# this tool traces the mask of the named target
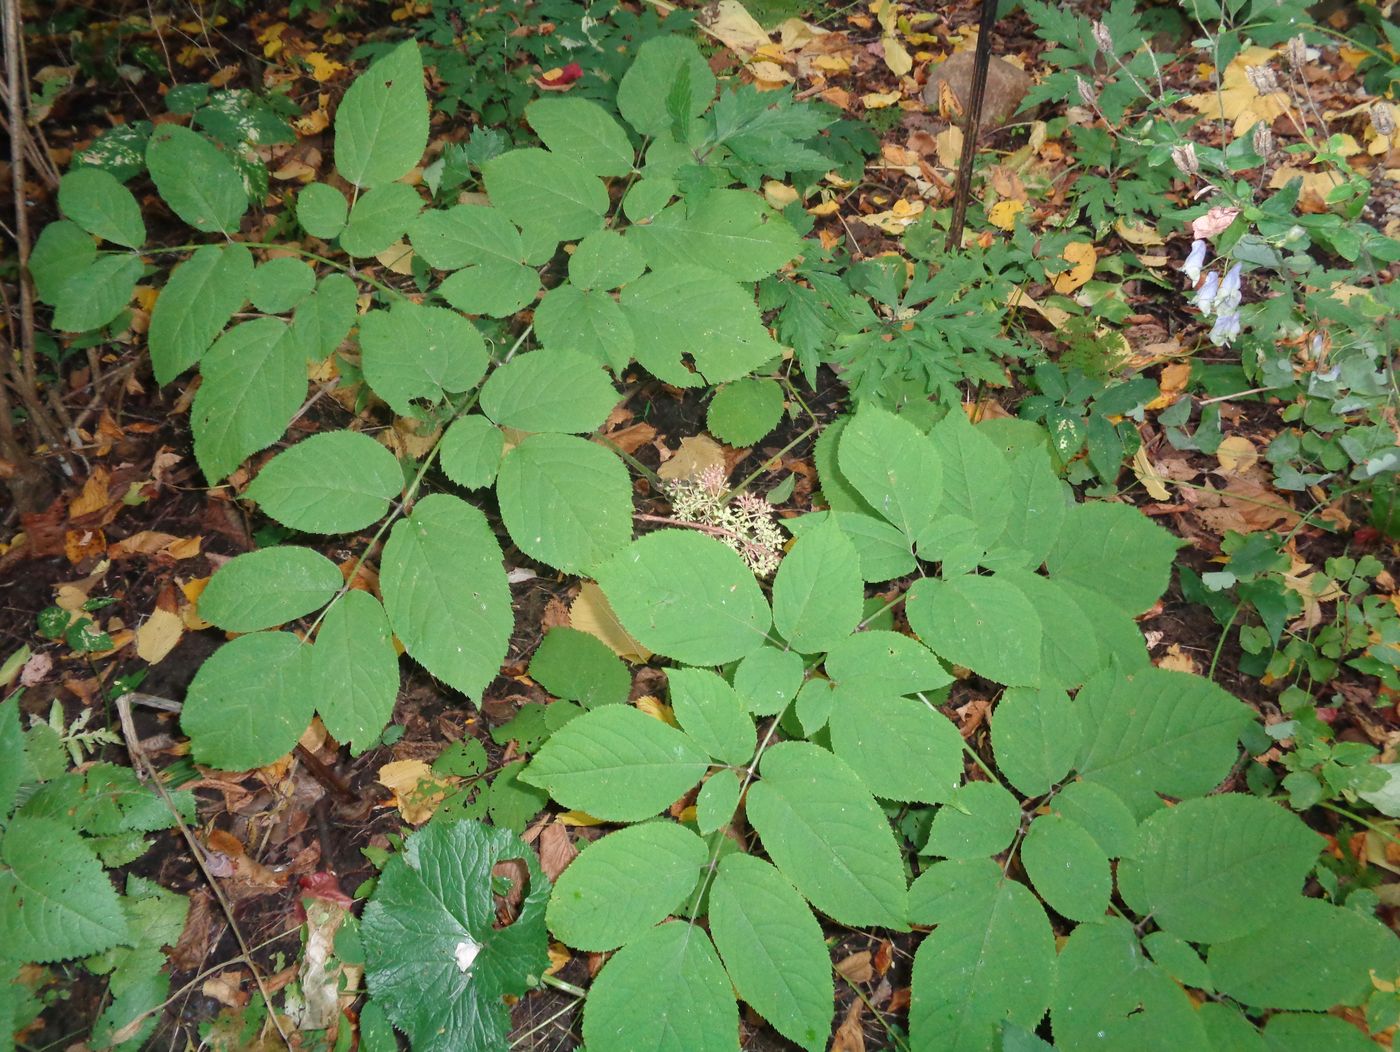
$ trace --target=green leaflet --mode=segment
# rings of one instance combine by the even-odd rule
[[[997,766],[1008,781],[1024,795],[1033,796],[1044,794],[1068,774],[1081,749],[1083,733],[1077,709],[1062,690],[1051,688],[1013,688],[1004,692],[992,715],[991,737]]]
[[[601,426],[619,399],[619,394],[604,371],[588,356],[573,350],[543,349],[518,356],[494,371],[483,386],[480,401],[482,411],[498,425],[533,432],[589,433]]]
[[[760,764],[762,780],[749,788],[746,807],[749,820],[761,837],[767,854],[812,904],[841,923],[854,926],[878,925],[904,931],[906,927],[907,897],[900,851],[884,815],[864,784],[844,761],[816,746],[796,741],[769,746]]]
[[[626,667],[616,655],[594,636],[567,626],[554,626],[547,631],[532,659],[529,668],[529,675],[555,696],[578,701],[586,708],[626,701],[631,685],[631,677]]]
[[[267,461],[244,495],[257,502],[265,513],[287,526],[307,532],[327,534],[350,533],[373,524],[387,514],[389,503],[403,489],[403,474],[395,457],[383,446],[360,432],[336,431],[312,435]]]
[[[347,221],[349,206],[343,194],[336,188],[324,183],[316,182],[303,187],[296,199],[297,218],[305,231],[315,237],[328,240],[339,235]]]
[[[1040,646],[1043,631],[1039,614],[1021,590],[997,577],[966,576],[943,581],[925,577],[915,582],[907,594],[905,606],[910,626],[934,652],[955,665],[962,665],[990,679],[1009,685],[1037,685],[1041,674]]]
[[[199,616],[231,632],[251,632],[284,624],[324,606],[343,583],[342,573],[335,564],[312,549],[295,546],[278,546],[242,554],[227,562],[214,573],[199,598]]]
[[[686,36],[662,36],[648,40],[638,49],[637,56],[619,84],[617,102],[621,115],[642,135],[657,136],[670,130],[673,119],[667,100],[677,93],[684,120],[693,119],[705,111],[715,94],[715,77],[695,43]]]
[[[129,929],[116,893],[96,856],[81,836],[62,820],[20,814],[12,817],[0,843],[0,945],[17,961],[51,962],[98,953],[126,940]]]
[[[927,648],[911,637],[885,630],[868,630],[850,635],[829,648],[824,665],[827,676],[842,690],[856,696],[883,695],[904,695],[937,689],[953,682],[953,677]]]
[[[448,393],[465,391],[475,385],[486,371],[488,357],[483,340],[474,326],[459,314],[444,308],[423,306],[400,300],[388,311],[372,310],[360,318],[360,338],[366,382],[400,415],[411,415],[417,398],[436,403]]]
[[[247,457],[280,439],[306,393],[306,371],[303,355],[286,324],[272,317],[239,323],[219,338],[204,356],[201,365],[202,381],[190,412],[196,458],[206,479],[212,484],[221,481]]]
[[[420,161],[428,139],[428,108],[418,44],[410,39],[375,62],[350,85],[337,110],[335,120],[335,166],[342,177],[359,188],[376,187],[399,179]]]
[[[748,378],[726,385],[714,395],[707,412],[707,427],[710,432],[722,441],[735,446],[751,445],[770,433],[781,420],[784,406],[784,397],[781,385],[776,380]]]
[[[432,674],[476,701],[498,672],[507,649],[513,621],[509,588],[502,565],[504,555],[483,514],[476,508],[448,494],[434,494],[417,501],[411,514],[395,524],[384,547],[380,570],[381,589],[391,625],[407,651]]]
[[[698,782],[708,766],[708,756],[691,737],[627,705],[605,705],[578,717],[553,734],[523,773],[523,780],[546,790],[563,805],[609,821],[632,822],[655,816]]]
[[[876,695],[839,687],[829,723],[833,751],[853,769],[875,795],[889,800],[937,803],[951,799],[961,780],[963,759],[961,735],[948,719],[920,701]]]
[[[540,286],[538,274],[531,267],[516,263],[500,261],[489,261],[457,271],[439,285],[438,291],[452,306],[467,313],[488,315],[495,317],[508,317],[534,301],[539,294]]]
[[[798,536],[819,524],[828,516],[832,517],[851,540],[858,553],[862,578],[868,583],[880,583],[912,573],[916,564],[908,538],[895,527],[883,520],[868,514],[846,511],[827,511],[813,513],[784,521],[783,525]]]
[[[837,451],[841,475],[877,513],[893,524],[911,541],[929,527],[939,506],[943,469],[938,455],[923,434],[909,422],[873,405],[866,405],[840,431]]]
[[[524,439],[501,460],[496,486],[502,518],[516,545],[529,556],[568,572],[588,571],[627,545],[632,533],[632,486],[622,460],[603,447],[573,435],[537,434]]]
[[[632,329],[620,305],[606,292],[581,290],[568,282],[548,291],[535,310],[535,327],[546,349],[567,348],[579,351],[619,373],[631,362],[636,341]]]
[[[1006,570],[998,573],[995,579],[1016,587],[1033,606],[1041,624],[1040,679],[1041,684],[1073,688],[1079,686],[1108,663],[1100,650],[1093,625],[1066,590],[1057,582],[1040,575],[1023,570]]]
[[[949,802],[935,813],[927,841],[921,850],[922,854],[958,859],[967,859],[1000,853],[1010,845],[1018,830],[1021,819],[1020,807],[1014,796],[998,784],[990,782],[967,782],[953,793]]]
[[[754,281],[769,275],[802,252],[802,242],[789,223],[767,205],[764,199],[748,191],[723,189],[711,191],[699,200],[673,205],[660,212],[648,224],[631,227],[627,239],[637,243],[652,269],[691,265],[711,270],[733,281]]]
[[[407,231],[421,209],[423,202],[414,188],[401,183],[389,182],[368,191],[358,199],[350,210],[348,220],[339,236],[342,249],[352,257],[368,257],[377,255],[387,249]]]
[[[620,124],[596,103],[586,99],[569,97],[547,97],[536,100],[526,107],[526,119],[550,151],[573,158],[592,174],[600,176],[620,176],[628,174],[632,169],[634,151],[626,133]]]
[[[132,249],[140,249],[146,238],[146,231],[139,205],[132,193],[107,171],[91,167],[78,167],[67,172],[60,181],[58,191],[59,206],[65,216],[96,237]]]
[[[84,270],[96,259],[97,249],[92,237],[75,223],[69,220],[58,220],[45,226],[34,243],[28,264],[38,298],[45,303],[55,306],[63,287],[70,278]]]
[[[501,431],[482,415],[473,413],[459,418],[450,425],[439,447],[439,462],[445,474],[454,482],[468,488],[481,488],[489,485],[495,480],[504,447],[504,437]]]
[[[12,694],[0,702],[0,815],[9,815],[22,782],[31,780],[33,776],[25,755],[25,733],[21,727],[18,696]]]
[[[316,274],[309,265],[299,259],[288,257],[280,257],[271,259],[257,267],[248,286],[248,295],[255,307],[264,313],[276,314],[288,312],[310,295],[316,283]]]
[[[162,124],[152,135],[146,149],[146,165],[160,195],[181,220],[198,230],[206,232],[235,233],[249,202],[242,178],[228,155],[203,136],[180,125]]]
[[[738,1015],[731,985],[704,930],[676,920],[659,926],[620,949],[608,962],[591,985],[584,1011],[583,1034],[588,1046],[599,1049],[626,1049],[630,1052],[732,1052],[737,1043]],[[684,998],[675,994],[684,989]]]
[[[588,235],[579,242],[569,259],[568,265],[570,281],[579,288],[587,290],[603,290],[616,288],[626,284],[640,276],[646,267],[646,262],[632,240],[613,230],[601,230]]]
[[[318,690],[317,708],[328,732],[339,741],[349,744],[352,757],[375,745],[381,732],[391,719],[399,685],[399,662],[386,614],[378,601],[367,592],[352,589],[339,599],[327,613],[317,633],[310,660],[310,675]]]
[[[532,850],[513,833],[472,821],[435,822],[406,838],[403,851],[387,862],[364,914],[361,931],[365,953],[365,974],[373,999],[420,1052],[447,1052],[465,1049],[505,1052],[510,1024],[503,994],[524,995],[531,980],[548,966],[545,908],[551,888]],[[527,882],[517,916],[510,925],[497,927],[492,889],[495,864],[523,859]]]
[[[100,328],[116,319],[131,301],[137,283],[144,269],[138,256],[122,254],[103,254],[79,271],[66,278],[55,294],[54,327],[65,332],[85,332]]]
[[[752,757],[757,744],[757,736],[752,719],[735,689],[715,673],[704,669],[678,668],[668,673],[671,703],[678,723],[716,761],[738,765],[746,764]]]
[[[727,825],[733,817],[739,802],[743,787],[736,772],[730,768],[722,768],[712,773],[703,784],[696,800],[696,818],[697,826],[702,835],[707,835]]]
[[[710,896],[710,930],[739,995],[791,1041],[814,1052],[825,1048],[831,1029],[834,994],[829,956],[820,926],[802,897],[773,866],[750,855],[732,854],[721,862]]]
[[[1092,836],[1074,821],[1055,814],[1044,814],[1033,819],[1021,846],[1021,860],[1032,885],[1046,903],[1060,914],[1073,920],[1087,922],[1100,920],[1108,909],[1112,883],[1109,860]]]
[[[519,231],[499,209],[487,206],[471,205],[457,205],[446,209],[430,209],[423,212],[410,227],[410,237],[415,251],[435,269],[455,270],[466,266],[491,262],[517,265],[524,261],[525,251]]]
[[[705,842],[694,833],[670,821],[656,820],[618,830],[593,843],[560,875],[546,913],[550,930],[567,945],[592,952],[611,951],[639,936],[677,910],[695,886],[709,855]]]
[[[794,651],[765,645],[742,658],[734,671],[732,684],[750,713],[760,716],[779,714],[797,694],[803,683],[805,670],[802,657]]]
[[[1180,542],[1135,509],[1126,505],[1094,502],[1076,505],[1069,510],[1055,547],[1050,552],[1046,562],[1052,579],[1072,582],[1101,594],[1128,615],[1137,615],[1150,608],[1167,588],[1173,559]]]
[[[1073,781],[1064,786],[1049,804],[1052,811],[1076,822],[1092,835],[1097,843],[1110,858],[1126,858],[1135,854],[1137,847],[1137,820],[1125,803],[1113,792],[1096,783],[1084,781]]]
[[[251,253],[241,244],[230,243],[222,246],[203,246],[173,270],[152,311],[148,339],[153,369],[157,383],[164,385],[201,359],[226,324],[247,300],[247,288],[254,270]]]
[[[773,581],[773,625],[793,647],[804,654],[826,651],[848,637],[861,618],[863,606],[863,585],[855,548],[835,523],[827,522],[800,537],[782,561]]]
[[[1007,490],[1011,496],[1002,533],[990,545],[989,565],[995,569],[1014,567],[1037,570],[1057,543],[1072,501],[1072,494],[1054,472],[1044,447],[1035,446],[1024,450],[1010,459]]]
[[[951,411],[929,432],[929,441],[943,465],[942,499],[937,511],[940,516],[960,516],[975,524],[977,540],[983,548],[990,548],[1005,531],[1010,521],[1013,498],[1011,487],[1011,470],[1006,458],[991,439],[971,424],[961,411]]]
[[[535,148],[510,150],[483,165],[483,180],[492,204],[522,228],[529,226],[557,241],[581,237],[601,228],[609,206],[608,193],[603,183],[580,162],[571,157]]]
[[[203,663],[190,684],[181,715],[181,728],[190,740],[196,762],[235,772],[267,765],[292,749],[310,722],[318,696],[306,676],[312,649],[288,632],[261,632],[238,637],[220,648]]]
[[[732,550],[713,538],[689,530],[662,529],[638,539],[596,570],[596,578],[622,625],[648,649],[693,665],[720,664],[745,656],[763,646],[771,621],[769,608],[750,570]]]

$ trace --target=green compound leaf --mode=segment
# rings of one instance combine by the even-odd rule
[[[395,524],[385,545],[381,565],[381,589],[391,625],[408,653],[434,675],[476,701],[497,673],[506,653],[513,624],[511,599],[500,546],[482,512],[457,498],[446,494],[434,494],[417,501],[410,516]]]
[[[96,244],[87,232],[70,220],[57,220],[46,225],[35,242],[28,262],[28,266],[38,298],[49,305],[55,305],[66,281],[92,264],[97,254]]]
[[[356,532],[383,518],[391,502],[403,489],[403,473],[396,458],[383,446],[363,433],[340,430],[310,436],[267,461],[244,495],[259,504],[263,511],[275,520],[294,529],[312,533],[335,534]]]
[[[885,630],[866,630],[849,636],[829,648],[824,665],[827,677],[843,691],[859,697],[872,696],[905,695],[937,689],[954,682],[952,675],[922,643],[905,635]]]
[[[1140,827],[1135,857],[1120,862],[1119,884],[1133,909],[1152,916],[1162,928],[1192,942],[1212,942],[1236,938],[1261,930],[1274,921],[1281,908],[1297,900],[1303,881],[1314,865],[1321,841],[1299,818],[1272,802],[1240,794],[1224,794],[1184,802],[1151,815]]]
[[[581,98],[554,97],[538,99],[527,106],[525,112],[526,119],[548,149],[556,154],[569,156],[581,164],[591,174],[599,176],[623,176],[632,171],[634,156],[633,148],[623,127],[597,103]]]
[[[625,465],[613,452],[575,435],[537,434],[524,439],[506,454],[500,465],[496,487],[502,518],[515,544],[528,555],[566,572],[584,572],[610,557],[630,542],[632,527],[632,488]]]
[[[504,437],[500,430],[482,415],[474,413],[460,418],[449,426],[439,448],[439,463],[448,478],[460,485],[470,488],[482,488],[490,485],[496,477],[504,446]]]
[[[374,1001],[419,1052],[445,1052],[465,1049],[506,1052],[510,1019],[502,995],[523,995],[548,965],[545,907],[551,888],[533,852],[514,833],[472,821],[432,824],[406,838],[403,851],[387,862],[364,914],[361,931],[365,954],[365,975]],[[514,922],[497,928],[492,869],[499,863],[520,859],[525,863],[529,882]]]
[[[1141,942],[1156,964],[1183,985],[1209,992],[1215,992],[1216,988],[1205,963],[1195,948],[1171,933],[1159,930],[1145,936]]]
[[[248,295],[256,309],[269,314],[279,314],[292,310],[311,293],[316,283],[316,275],[311,267],[299,259],[288,257],[279,257],[267,261],[257,268],[248,286]]]
[[[1209,970],[1221,992],[1251,1007],[1325,1011],[1337,1005],[1359,1006],[1373,991],[1370,975],[1393,977],[1400,973],[1400,939],[1373,918],[1317,900],[1297,898],[1273,916],[1267,927],[1238,939],[1215,943],[1209,953]]]
[[[688,735],[627,705],[606,705],[579,716],[554,733],[522,774],[522,781],[545,788],[559,803],[608,821],[635,822],[654,816],[699,782],[710,762],[704,750]]]
[[[841,475],[875,511],[903,532],[911,541],[932,523],[940,501],[943,471],[938,455],[926,437],[912,424],[879,407],[866,404],[844,427],[840,434],[837,452]]]
[[[1091,834],[1107,856],[1111,858],[1129,857],[1135,853],[1137,844],[1137,820],[1122,799],[1110,790],[1094,782],[1075,781],[1064,786],[1049,804],[1051,811],[1074,821]]]
[[[414,250],[432,267],[442,270],[456,270],[470,265],[487,263],[520,264],[524,261],[525,251],[520,232],[500,210],[489,206],[457,205],[450,208],[425,210],[410,226],[410,237]]]
[[[628,238],[638,243],[650,267],[658,270],[674,266],[691,265],[711,270],[733,281],[754,281],[767,276],[802,252],[802,241],[788,222],[770,208],[763,198],[745,190],[713,190],[698,201],[674,205],[657,214],[650,223],[630,228]]]
[[[212,485],[222,480],[250,455],[280,440],[305,395],[307,382],[304,355],[287,326],[276,318],[260,318],[238,324],[221,336],[201,359],[202,381],[192,406],[191,420],[196,458],[205,477]]]
[[[45,963],[98,953],[128,939],[128,925],[118,897],[97,856],[76,831],[58,819],[20,814],[12,817],[0,843],[0,945],[17,961]]]
[[[736,771],[730,768],[723,768],[714,772],[702,786],[696,801],[696,818],[697,826],[702,835],[707,835],[727,825],[734,816],[743,788]]]
[[[936,812],[921,854],[936,855],[954,859],[964,859],[997,854],[1010,845],[1019,827],[1021,818],[1020,808],[1014,796],[998,784],[989,782],[968,782],[958,789],[947,803]]]
[[[946,582],[926,577],[915,582],[906,596],[906,613],[911,627],[936,654],[955,665],[962,665],[987,678],[1010,686],[1038,684],[1041,672],[1040,649],[1043,630],[1039,613],[1021,590],[997,577],[963,576]]]
[[[570,281],[581,289],[602,290],[617,288],[634,280],[642,274],[646,266],[646,261],[631,240],[612,230],[601,230],[588,235],[579,242],[568,262]]]
[[[777,381],[765,378],[740,380],[722,387],[715,395],[707,411],[707,425],[709,432],[721,441],[734,446],[745,446],[755,443],[771,432],[783,417],[784,395],[781,385]]]
[[[965,414],[954,409],[930,431],[929,442],[943,465],[943,491],[938,516],[961,516],[976,524],[976,537],[983,548],[990,548],[1008,526],[1013,500],[1010,468],[1005,456],[993,441],[969,422]]]
[[[201,232],[235,233],[249,202],[242,177],[227,154],[203,136],[180,125],[164,124],[155,129],[146,148],[146,165],[160,195],[181,220]]]
[[[1002,877],[994,894],[969,900],[965,908],[944,919],[920,944],[913,965],[910,1017],[911,1047],[955,1051],[993,1049],[1004,1020],[1034,1031],[1050,1002],[1056,963],[1053,931],[1040,903],[1022,884]]]
[[[416,190],[404,184],[391,182],[372,189],[361,196],[350,210],[348,221],[340,236],[340,244],[343,250],[352,257],[372,257],[386,250],[407,231],[422,208],[423,203]]]
[[[1112,884],[1109,860],[1092,836],[1075,822],[1054,814],[1044,814],[1033,821],[1021,846],[1021,861],[1032,884],[1047,905],[1069,919],[1087,922],[1101,919],[1108,907]]]
[[[824,1049],[831,1030],[834,996],[830,959],[820,926],[805,901],[773,866],[751,855],[733,854],[722,860],[710,894],[710,931],[739,994],[781,1034],[812,1052]]]
[[[716,761],[738,765],[745,764],[752,758],[757,742],[754,724],[737,692],[716,673],[702,669],[672,669],[668,675],[671,702],[678,724]]]
[[[277,546],[235,556],[216,571],[199,597],[198,608],[202,618],[227,631],[246,633],[284,624],[324,606],[344,583],[343,575],[333,562],[312,549],[296,546]]]
[[[143,271],[143,265],[137,256],[126,254],[104,254],[66,280],[55,295],[54,327],[65,332],[86,332],[100,328],[116,319],[130,302]]]
[[[937,803],[951,799],[961,779],[963,755],[961,735],[948,719],[919,700],[863,694],[838,687],[835,707],[829,722],[833,752],[848,764],[876,796],[895,801]]]
[[[1040,683],[1047,686],[1078,687],[1108,663],[1100,651],[1093,625],[1062,585],[1039,574],[1019,569],[998,571],[996,578],[1017,588],[1030,602],[1037,612],[1042,626]]]
[[[531,267],[517,263],[501,261],[488,261],[481,264],[467,267],[451,275],[440,284],[438,291],[451,305],[464,312],[499,317],[507,317],[532,302],[540,294],[539,274]]]
[[[866,786],[845,762],[811,743],[783,742],[767,749],[761,763],[762,780],[748,789],[746,813],[771,859],[813,905],[844,925],[856,926],[876,925],[906,931],[907,896],[903,863],[888,821]]]
[[[658,820],[618,830],[593,843],[559,876],[546,913],[550,930],[566,945],[590,952],[610,951],[636,938],[677,910],[694,888],[709,855],[705,842],[693,832],[670,821]]]
[[[88,166],[70,169],[61,179],[58,190],[59,206],[65,216],[91,234],[107,241],[133,249],[141,248],[146,238],[146,230],[139,205],[132,193],[108,171]]]
[[[678,92],[683,114],[688,120],[701,116],[714,97],[716,81],[704,57],[690,38],[678,35],[654,37],[642,44],[632,65],[619,84],[617,98],[619,113],[643,136],[657,136],[670,131],[673,121],[669,101],[673,93]]]
[[[448,393],[465,391],[481,380],[489,360],[481,335],[469,321],[453,311],[438,307],[423,306],[400,300],[388,311],[372,310],[360,318],[360,337],[365,377],[371,388],[401,415],[411,415],[417,398],[436,403]]]
[[[351,183],[362,188],[391,183],[404,175],[418,163],[427,144],[429,114],[419,50],[416,41],[408,40],[376,61],[350,85],[337,110],[335,120],[335,162],[338,173]]]
[[[392,716],[400,680],[398,658],[387,617],[380,603],[366,591],[350,590],[327,613],[315,638],[309,671],[318,691],[317,707],[327,730],[338,741],[348,743],[352,757],[375,745]]]
[[[1109,670],[1093,678],[1077,695],[1074,703],[1086,735],[1075,766],[1084,779],[1104,785],[1119,795],[1140,818],[1161,806],[1158,794],[1174,797],[1200,796],[1210,791],[1227,775],[1238,754],[1237,739],[1253,718],[1252,710],[1206,679],[1152,667],[1128,673]]]
[[[195,761],[217,768],[238,771],[262,767],[290,751],[310,723],[317,697],[306,675],[312,649],[288,632],[263,632],[238,637],[220,648],[203,663],[189,686],[181,716],[181,728],[190,740]]]
[[[739,380],[782,353],[764,325],[751,291],[711,271],[691,266],[676,266],[644,275],[621,291],[621,307],[635,335],[635,358],[653,375],[676,386],[689,387]],[[687,368],[685,360],[688,356],[699,375]]]
[[[565,626],[556,626],[547,631],[529,666],[529,675],[551,693],[559,697],[578,701],[586,708],[626,701],[631,685],[631,677],[626,667],[616,655],[594,635]]]
[[[307,233],[317,238],[328,240],[338,236],[344,228],[347,220],[349,205],[341,191],[325,183],[315,182],[303,187],[296,199],[296,209],[297,219]]]
[[[1008,781],[1025,796],[1038,796],[1047,792],[1068,774],[1082,747],[1083,733],[1078,711],[1063,691],[1055,689],[1012,688],[1006,691],[996,705],[991,722],[991,738],[997,766]]]
[[[717,665],[741,658],[763,646],[771,623],[769,607],[752,573],[736,553],[714,538],[692,531],[665,528],[638,539],[597,570],[596,578],[623,627],[648,649],[691,665]]]
[[[585,291],[567,282],[549,291],[536,308],[534,317],[536,330],[545,349],[567,348],[579,351],[619,373],[630,363],[635,347],[635,336],[621,307],[608,293],[601,291]]]
[[[1136,509],[1126,505],[1096,502],[1075,505],[1068,513],[1057,543],[1048,555],[1047,564],[1052,579],[1070,581],[1100,594],[1132,617],[1150,608],[1167,588],[1175,553],[1181,542]]]
[[[673,198],[677,192],[675,180],[664,176],[652,175],[635,181],[625,195],[623,201],[623,211],[631,223],[639,224],[651,219],[663,209]]]
[[[530,432],[589,433],[603,424],[620,397],[607,375],[591,357],[574,350],[542,349],[518,356],[494,371],[482,387],[480,403],[483,412],[499,425]]]
[[[482,168],[484,184],[492,205],[521,227],[529,226],[557,241],[581,237],[601,228],[609,206],[607,188],[585,165],[569,156],[534,148],[509,151],[485,163]]]
[[[1084,924],[1075,929],[1060,952],[1051,1018],[1056,1047],[1071,1052],[1096,1048],[1213,1048],[1207,1041],[1202,1025],[1202,1014],[1196,1011],[1183,990],[1161,969],[1146,958],[1129,923],[1112,916],[1094,924]]]
[[[331,273],[322,278],[315,292],[297,306],[292,325],[294,335],[308,361],[321,361],[334,352],[349,333],[357,318],[356,302],[358,293],[355,285],[348,276],[338,273]]]
[[[736,1046],[739,1021],[731,984],[704,930],[683,922],[671,922],[658,926],[616,952],[591,984],[584,1011],[583,1034],[589,1048],[626,1050],[630,1052],[733,1052]]]
[[[803,683],[805,669],[802,657],[794,651],[780,649],[771,645],[765,645],[742,659],[734,670],[733,679],[734,687],[750,713],[760,716],[773,715],[782,711],[797,694]]]
[[[780,565],[772,585],[774,626],[795,649],[803,653],[824,652],[846,639],[861,620],[864,594],[858,559],[854,546],[834,522],[827,522],[799,537]]]
[[[808,529],[814,528],[828,517],[832,518],[850,538],[858,553],[862,578],[868,583],[880,583],[912,573],[916,564],[908,538],[898,529],[885,521],[864,513],[841,511],[826,511],[813,513],[784,521],[783,525],[799,536]]]

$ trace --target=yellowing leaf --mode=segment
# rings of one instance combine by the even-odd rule
[[[151,665],[157,664],[167,656],[179,642],[184,630],[184,623],[177,613],[158,607],[149,618],[139,626],[136,632],[137,657]]]
[[[1164,478],[1150,461],[1145,447],[1140,446],[1132,461],[1132,470],[1149,494],[1156,500],[1169,500],[1170,492],[1166,486]]]
[[[861,100],[866,109],[877,109],[890,107],[898,103],[902,96],[901,91],[896,91],[869,93],[861,96]]]
[[[1004,199],[993,205],[988,212],[988,219],[994,226],[1007,231],[1014,229],[1016,222],[1016,217],[1025,210],[1025,202],[1012,199]]]
[[[718,40],[742,58],[747,59],[760,48],[770,44],[769,35],[738,0],[720,0],[706,6],[698,16],[697,23],[706,33]]]
[[[727,475],[723,446],[707,435],[699,435],[683,438],[679,450],[658,469],[658,475],[666,481],[684,481],[697,479],[709,469],[717,467]]]
[[[806,209],[809,214],[820,217],[834,214],[839,211],[839,202],[834,199],[828,199]]]
[[[1269,123],[1290,110],[1289,97],[1283,90],[1262,95],[1250,80],[1248,71],[1250,67],[1263,67],[1277,54],[1277,50],[1254,46],[1246,49],[1233,59],[1222,74],[1220,92],[1211,91],[1185,97],[1184,102],[1209,118],[1222,117],[1233,122],[1233,133],[1236,139],[1249,132],[1253,125],[1261,121]]]
[[[599,639],[615,653],[626,660],[639,664],[648,660],[653,654],[626,631],[621,625],[602,591],[595,582],[584,582],[570,609],[570,625],[575,629],[589,633]]]
[[[377,781],[394,792],[394,802],[405,821],[412,825],[420,825],[431,817],[436,808],[456,784],[457,779],[440,780],[433,774],[429,765],[421,760],[412,759],[389,762],[378,769]]]
[[[799,197],[798,191],[791,186],[774,180],[769,180],[763,184],[764,197],[771,206],[780,210],[797,201]]]
[[[1258,462],[1259,454],[1252,442],[1246,437],[1239,435],[1232,435],[1222,440],[1216,453],[1222,471],[1228,474],[1244,474]]]
[[[313,51],[300,56],[311,68],[313,78],[319,83],[324,83],[346,68],[343,64],[330,59],[323,53],[318,51]]]
[[[1097,252],[1092,243],[1081,241],[1067,243],[1061,257],[1073,264],[1070,269],[1055,275],[1052,284],[1054,291],[1061,294],[1067,294],[1082,286],[1092,277],[1096,266]]]
[[[678,727],[672,708],[652,695],[645,695],[637,699],[634,704],[638,710],[662,722]]]
[[[963,130],[956,125],[950,125],[948,128],[934,135],[938,162],[942,167],[952,169],[958,166],[963,144]]]
[[[1128,222],[1120,218],[1116,220],[1114,225],[1116,232],[1126,241],[1137,246],[1153,246],[1165,244],[1163,240],[1154,227],[1144,221],[1138,220]]]

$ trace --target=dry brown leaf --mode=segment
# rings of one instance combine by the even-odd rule
[[[725,469],[725,451],[722,445],[706,435],[683,437],[679,448],[658,470],[658,476],[668,481],[688,481],[697,479],[711,468]]]
[[[393,803],[407,823],[417,826],[428,820],[458,781],[454,778],[440,779],[432,773],[430,766],[421,760],[410,759],[390,762],[380,767],[377,773],[377,781],[391,790],[394,795]]]
[[[843,978],[852,983],[865,983],[871,981],[875,975],[871,951],[863,950],[851,954],[835,964],[835,969]]]
[[[542,870],[551,882],[555,881],[579,853],[571,840],[567,827],[555,822],[544,827],[541,831],[536,845]]]

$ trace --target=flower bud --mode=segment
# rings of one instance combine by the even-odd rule
[[[1255,153],[1266,161],[1273,152],[1274,142],[1273,134],[1269,126],[1264,121],[1259,121],[1254,125],[1252,133],[1252,146]]]
[[[1370,109],[1369,113],[1371,122],[1376,131],[1380,135],[1389,137],[1394,134],[1396,127],[1394,112],[1391,106],[1384,102],[1377,102]]]
[[[1291,68],[1299,71],[1307,62],[1307,51],[1303,34],[1299,33],[1287,41],[1286,50],[1286,56]]]
[[[1171,157],[1178,170],[1188,178],[1195,175],[1199,172],[1199,163],[1193,143],[1188,142],[1183,145],[1171,147]]]
[[[1097,96],[1093,88],[1085,78],[1081,77],[1077,77],[1077,87],[1079,96],[1084,105],[1092,109],[1097,109]]]
[[[1092,21],[1091,30],[1093,38],[1100,52],[1106,56],[1112,57],[1114,44],[1111,33],[1107,26],[1101,21]]]
[[[1279,91],[1280,87],[1277,77],[1273,70],[1266,66],[1259,66],[1246,66],[1246,75],[1250,83],[1260,95],[1266,95]]]

